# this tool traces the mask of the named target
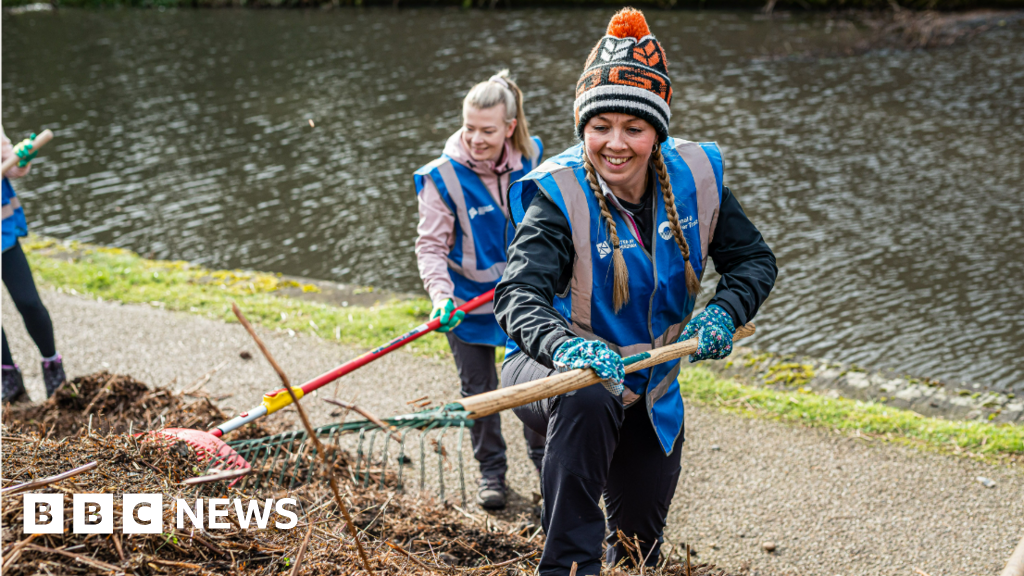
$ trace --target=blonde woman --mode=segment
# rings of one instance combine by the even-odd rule
[[[677,379],[681,364],[677,361],[625,375],[621,357],[697,336],[700,348],[690,361],[728,356],[734,329],[752,319],[773,286],[777,271],[774,256],[723,180],[723,161],[718,145],[674,139],[668,135],[672,92],[664,53],[639,11],[627,8],[616,15],[589,57],[577,85],[574,112],[576,135],[583,142],[552,158],[509,188],[509,206],[515,231],[504,276],[495,293],[495,314],[509,338],[501,382],[505,387],[545,377],[562,368],[592,368],[605,382],[515,410],[527,426],[547,436],[542,478],[544,501],[542,521],[547,537],[539,568],[540,574],[568,574],[574,562],[581,576],[600,573],[603,540],[609,533],[606,560],[609,566],[628,559],[617,537],[620,532],[638,544],[649,567],[657,564],[667,514],[679,478],[684,409]],[[691,317],[709,255],[722,276],[716,293],[702,313]]]
[[[459,373],[463,397],[496,389],[499,380],[495,367],[495,347],[505,345],[506,337],[494,318],[492,306],[484,306],[465,316],[454,309],[469,299],[493,289],[505,269],[505,252],[510,236],[505,192],[509,184],[527,174],[538,165],[543,151],[540,139],[529,135],[521,90],[504,70],[473,87],[463,100],[463,126],[449,138],[440,157],[415,172],[414,179],[419,202],[419,221],[416,248],[419,272],[433,304],[432,318],[441,317],[441,332],[446,333]],[[500,416],[496,414],[476,421],[471,430],[473,450],[482,471],[477,500],[483,508],[502,509],[507,503],[506,446],[500,430]],[[524,428],[531,456],[539,470],[545,439]]]

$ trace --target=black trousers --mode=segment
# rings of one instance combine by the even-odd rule
[[[52,324],[49,314],[39,296],[26,258],[18,241],[12,247],[2,253],[2,280],[23,320],[29,334],[37,346],[43,358],[53,357],[56,353]],[[8,344],[5,332],[2,332],[2,365],[13,365],[14,363]]]
[[[573,562],[578,562],[578,575],[600,574],[603,539],[607,536],[606,563],[614,565],[628,556],[619,542],[618,532],[638,539],[648,566],[657,564],[668,511],[679,479],[681,443],[666,457],[656,435],[642,397],[628,407],[623,407],[621,398],[611,395],[599,383],[583,389],[515,409],[516,414],[526,426],[546,435],[542,477],[544,504],[542,522],[547,538],[539,569],[541,575],[563,575],[569,573]],[[502,369],[502,386],[511,386],[551,375],[555,372],[520,353],[507,360]],[[598,504],[603,495],[608,520]]]
[[[466,343],[450,332],[446,334],[455,360],[461,383],[461,395],[465,397],[497,389],[498,383],[498,376],[495,364],[495,347]],[[494,414],[475,421],[470,432],[474,456],[480,465],[481,475],[486,476],[499,476],[504,478],[507,471],[506,445],[502,435],[500,414]],[[524,426],[524,436],[526,440],[530,457],[536,467],[540,470],[544,449],[544,437]]]

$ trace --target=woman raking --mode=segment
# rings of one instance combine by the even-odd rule
[[[547,537],[539,568],[541,574],[568,574],[575,561],[580,575],[600,573],[603,539],[609,534],[605,561],[612,566],[626,557],[618,538],[620,532],[639,544],[648,566],[657,564],[667,513],[679,478],[684,409],[677,380],[681,362],[670,362],[624,376],[623,357],[697,336],[699,347],[690,362],[729,355],[735,328],[751,320],[773,287],[777,271],[774,256],[723,180],[723,158],[717,144],[692,142],[669,137],[672,91],[665,55],[640,12],[627,8],[614,16],[605,35],[593,49],[577,84],[574,111],[576,136],[583,142],[552,158],[509,187],[509,208],[515,231],[504,275],[495,293],[495,315],[509,337],[501,382],[506,387],[548,376],[558,369],[593,368],[604,383],[515,409],[527,426],[547,436],[542,475],[544,502],[542,521]],[[708,306],[695,317],[691,316],[709,255],[722,277]]]
[[[527,174],[538,164],[543,150],[540,140],[529,136],[521,92],[505,70],[472,88],[463,101],[463,126],[447,140],[442,156],[417,171],[414,176],[419,203],[419,220],[416,250],[420,274],[434,307],[430,318],[441,317],[441,331],[446,333],[460,377],[464,397],[496,389],[498,382],[494,348],[505,345],[506,337],[495,320],[492,305],[483,306],[466,315],[455,308],[470,299],[493,289],[505,268],[505,253],[510,236],[505,192],[509,184]],[[470,430],[475,459],[480,463],[481,477],[477,501],[483,508],[500,509],[506,505],[506,446],[500,428],[499,414],[477,420]],[[524,428],[531,456],[539,470],[543,453],[544,438]]]

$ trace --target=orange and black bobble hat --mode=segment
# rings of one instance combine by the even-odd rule
[[[587,59],[584,71],[577,83],[574,110],[576,136],[582,140],[584,126],[594,116],[604,111],[630,114],[645,119],[655,128],[661,143],[668,138],[672,90],[663,49],[650,30],[641,11],[625,7],[612,17],[605,35],[594,48]]]

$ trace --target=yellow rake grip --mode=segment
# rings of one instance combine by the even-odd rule
[[[284,388],[268,393],[263,396],[262,404],[266,409],[268,414],[273,413],[291,404],[293,400]],[[300,387],[292,387],[291,389],[297,399],[301,399],[305,393]]]

